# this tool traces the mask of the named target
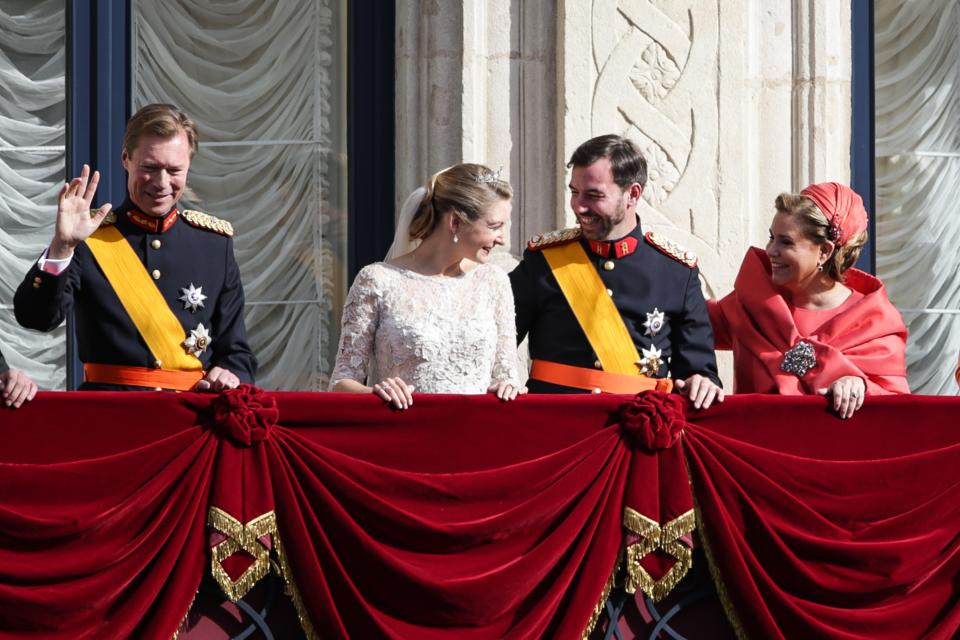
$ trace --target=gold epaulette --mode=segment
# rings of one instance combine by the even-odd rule
[[[645,238],[649,244],[663,253],[668,256],[690,268],[696,267],[698,262],[698,257],[693,252],[686,249],[677,243],[652,231],[645,233]]]
[[[548,247],[555,246],[563,244],[580,239],[582,233],[580,227],[574,227],[549,232],[535,236],[528,241],[527,248],[531,250],[541,250]]]
[[[101,222],[99,226],[107,226],[116,224],[117,218],[115,212],[111,210],[104,218]],[[92,217],[96,215],[99,209],[90,209],[90,216]]]
[[[233,237],[234,231],[231,223],[206,213],[194,210],[185,210],[180,214],[184,220],[195,227],[215,232],[228,237]]]

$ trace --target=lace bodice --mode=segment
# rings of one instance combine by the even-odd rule
[[[340,380],[349,379],[370,384],[388,377],[399,377],[422,393],[483,394],[494,382],[509,381],[515,384],[519,381],[513,296],[507,274],[493,265],[481,265],[459,277],[426,276],[385,263],[376,263],[362,269],[350,289],[344,307],[339,351],[330,384],[331,388]]]

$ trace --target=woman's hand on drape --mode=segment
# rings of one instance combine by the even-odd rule
[[[829,387],[818,390],[818,394],[832,396],[832,407],[839,417],[846,419],[850,417],[863,406],[866,390],[866,385],[864,380],[858,376],[844,376],[834,381]]]
[[[526,394],[528,391],[527,387],[519,387],[516,383],[509,381],[501,381],[490,386],[488,392],[493,394],[502,401],[506,402],[514,400],[520,395]]]
[[[398,377],[389,377],[371,387],[373,393],[398,409],[406,409],[413,404],[412,394],[415,389],[413,385],[408,384]]]

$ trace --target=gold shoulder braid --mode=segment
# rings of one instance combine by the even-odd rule
[[[181,214],[184,220],[195,227],[215,232],[228,237],[233,237],[234,231],[231,223],[206,213],[194,210],[184,210]]]
[[[580,227],[573,227],[549,232],[535,236],[528,241],[527,249],[534,250],[541,250],[549,247],[567,243],[579,239],[582,235]]]
[[[104,226],[114,225],[117,221],[117,217],[114,211],[110,210],[100,224],[101,227]],[[93,217],[98,213],[98,209],[90,209],[90,216]]]
[[[650,231],[645,234],[645,238],[650,244],[661,252],[679,262],[690,268],[697,266],[698,260],[696,255],[679,244],[653,231]]]

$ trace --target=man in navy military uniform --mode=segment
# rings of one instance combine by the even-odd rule
[[[518,341],[528,335],[532,367],[528,388],[534,393],[614,392],[631,394],[644,389],[676,389],[688,396],[697,409],[723,399],[716,364],[712,332],[693,254],[654,233],[643,234],[635,211],[647,179],[646,160],[630,140],[612,134],[588,140],[575,151],[567,167],[572,167],[570,203],[580,227],[554,232],[532,239],[519,266],[510,274],[516,306]]]
[[[80,176],[64,186],[60,192],[55,234],[47,250],[30,270],[15,294],[15,315],[22,326],[47,332],[58,326],[72,307],[75,313],[80,358],[84,363],[84,389],[162,389],[219,391],[254,381],[257,363],[247,343],[243,316],[244,296],[233,248],[231,224],[197,211],[180,211],[177,206],[186,185],[190,164],[198,146],[197,128],[191,119],[171,105],[153,104],[142,108],[128,122],[121,159],[128,176],[128,199],[114,211],[109,203],[91,210],[100,175],[85,165]]]

